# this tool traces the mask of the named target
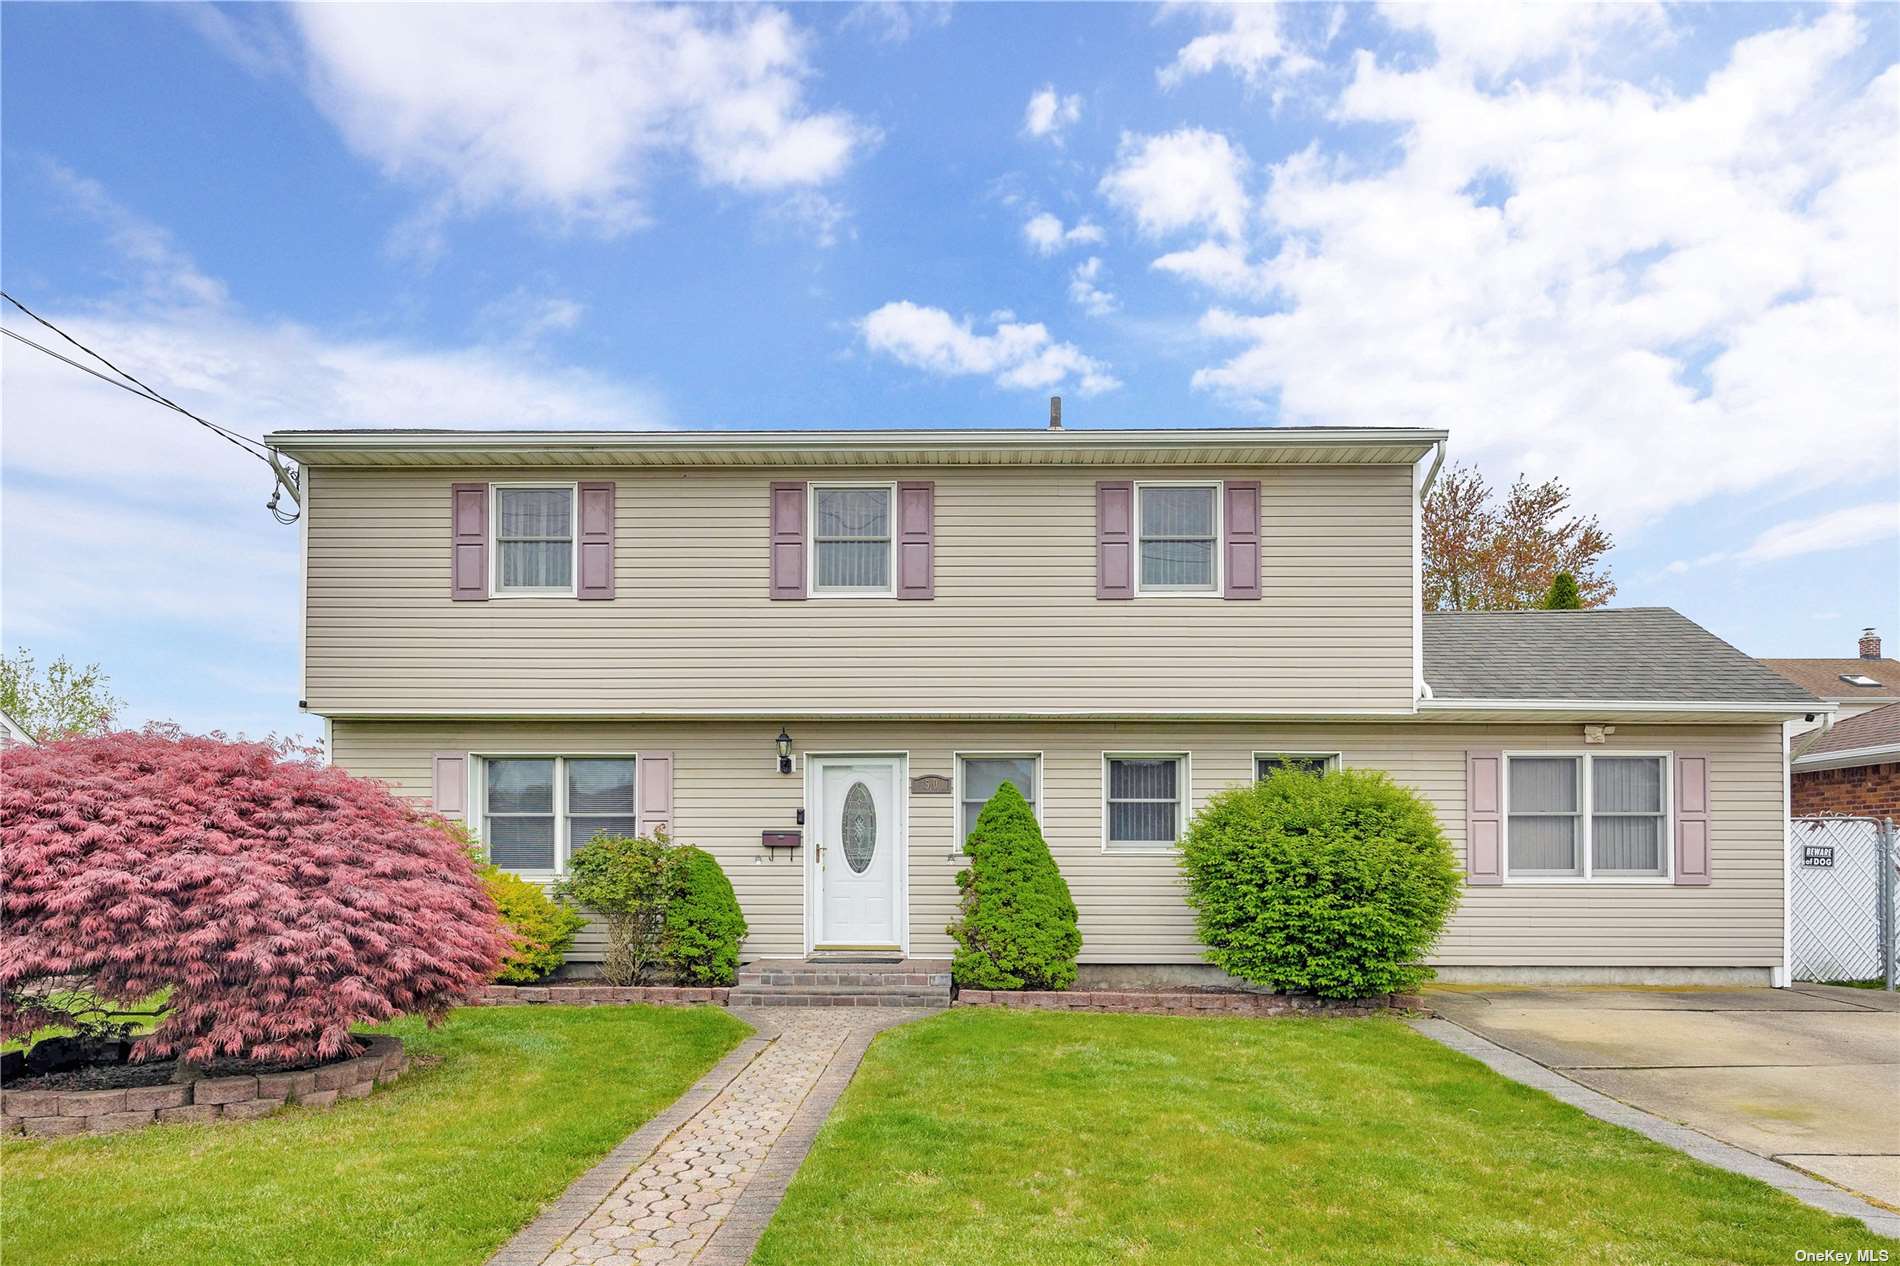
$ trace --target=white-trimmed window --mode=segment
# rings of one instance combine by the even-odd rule
[[[574,591],[575,557],[574,511],[575,487],[571,484],[550,485],[498,484],[492,488],[493,503],[494,571],[491,593],[498,595],[571,595]]]
[[[1281,768],[1292,768],[1323,775],[1340,767],[1341,754],[1336,752],[1328,753],[1304,752],[1255,752],[1254,756],[1256,781],[1264,780],[1274,771]]]
[[[1138,542],[1137,594],[1154,595],[1220,594],[1220,483],[1136,483]]]
[[[1040,755],[1034,753],[958,754],[956,771],[957,825],[957,848],[963,849],[982,808],[1005,781],[1014,784],[1040,820]]]
[[[1505,804],[1507,819],[1506,876],[1519,879],[1668,878],[1670,865],[1669,760],[1664,754],[1521,753],[1506,755]]]
[[[597,834],[635,834],[638,829],[635,800],[635,758],[624,756],[548,757],[538,756],[489,757],[483,761],[483,837],[491,863],[503,870],[532,875],[563,874],[569,857]]]
[[[1182,832],[1188,791],[1188,760],[1186,754],[1106,754],[1104,758],[1105,846],[1112,850],[1153,850],[1174,848]]]
[[[819,596],[889,596],[893,594],[893,487],[889,485],[837,485],[815,484],[811,486],[812,594]]]

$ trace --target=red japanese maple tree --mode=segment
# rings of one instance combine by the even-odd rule
[[[300,1061],[355,1053],[350,1026],[411,1013],[434,1019],[491,978],[508,943],[468,856],[448,835],[384,787],[270,744],[185,736],[155,728],[11,749],[0,760],[0,1036],[13,1039],[60,1018],[58,993],[76,988],[108,1002],[134,1005],[168,988],[167,1016],[134,1050],[135,1059],[179,1054],[189,1064],[221,1057]]]

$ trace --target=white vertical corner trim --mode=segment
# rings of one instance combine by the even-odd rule
[[[1781,864],[1779,870],[1782,901],[1782,961],[1771,971],[1771,988],[1788,988],[1791,983],[1792,962],[1791,929],[1792,808],[1791,801],[1791,743],[1788,722],[1780,726],[1782,754],[1781,767],[1783,836]]]
[[[298,638],[298,697],[301,702],[309,699],[308,661],[308,617],[311,592],[309,582],[309,563],[312,469],[303,465],[299,477],[302,482],[298,521],[299,545]],[[326,754],[329,747],[329,720],[325,719],[325,738]]]

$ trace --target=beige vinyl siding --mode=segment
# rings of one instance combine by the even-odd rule
[[[1166,478],[1248,478],[1262,481],[1263,600],[1155,596],[1109,603],[1095,599],[1095,482],[1155,472],[1107,468],[892,469],[879,478],[935,480],[935,600],[841,599],[769,600],[768,485],[800,472],[747,469],[545,471],[549,482],[612,478],[617,482],[615,602],[523,597],[457,604],[449,599],[449,503],[451,482],[523,477],[521,471],[315,470],[309,494],[306,699],[316,714],[500,712],[626,714],[1051,711],[1131,712],[1408,711],[1413,700],[1412,468],[1380,465],[1166,470]]]
[[[804,758],[811,753],[908,753],[908,775],[952,775],[955,751],[1041,751],[1044,831],[1080,907],[1085,963],[1194,963],[1201,958],[1173,856],[1103,853],[1101,753],[1109,751],[1189,752],[1192,759],[1191,809],[1221,787],[1250,779],[1255,751],[1339,751],[1346,766],[1382,768],[1429,797],[1463,859],[1466,749],[1581,748],[1580,726],[1371,723],[1312,725],[1050,722],[799,722],[789,726],[799,752],[799,774],[779,776],[772,746],[778,726],[756,722],[696,721],[646,724],[338,721],[333,730],[335,760],[354,772],[391,781],[403,795],[427,798],[434,751],[671,751],[675,759],[675,837],[710,849],[727,870],[751,924],[748,958],[801,953],[803,859],[768,859],[759,845],[760,830],[791,827],[802,803]],[[1469,888],[1432,961],[1448,966],[1775,967],[1782,961],[1783,837],[1780,730],[1776,724],[1670,727],[1621,724],[1599,752],[1668,750],[1710,753],[1714,882],[1706,888],[1626,883]],[[947,955],[951,945],[943,930],[956,908],[953,796],[914,794],[909,797],[910,949],[916,955]],[[591,937],[580,956],[599,952]]]

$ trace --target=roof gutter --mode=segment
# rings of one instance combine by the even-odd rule
[[[1835,712],[1837,705],[1822,702],[1800,703],[1783,700],[1755,702],[1684,700],[1564,700],[1558,699],[1524,700],[1422,698],[1418,706],[1421,712],[1468,711],[1515,713],[1542,711],[1660,713],[1680,712],[1735,713],[1765,713],[1792,716]]]
[[[1441,438],[1436,441],[1433,461],[1419,489],[1418,497],[1421,504],[1426,499],[1445,460],[1447,449],[1447,438]]]
[[[1900,761],[1900,744],[1885,744],[1869,747],[1824,751],[1796,757],[1790,763],[1793,768],[1804,770],[1817,770],[1851,767]]]
[[[811,452],[842,450],[865,452],[925,449],[985,451],[1154,450],[1246,447],[1358,447],[1437,444],[1441,450],[1448,433],[1436,428],[1307,428],[1158,429],[1074,431],[938,430],[776,431],[500,431],[478,430],[428,431],[276,431],[265,437],[265,444],[295,455],[335,452],[376,452],[481,449],[524,451],[590,449],[665,452],[681,450]]]

